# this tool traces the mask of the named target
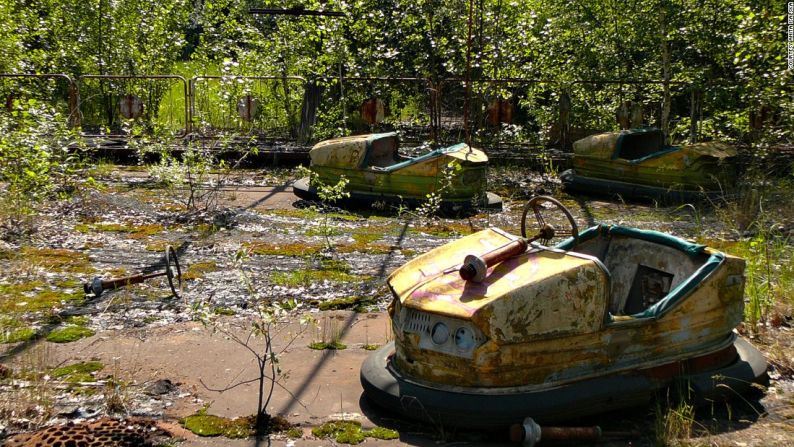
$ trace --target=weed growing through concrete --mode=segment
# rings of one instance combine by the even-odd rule
[[[309,177],[309,181],[312,186],[316,188],[317,194],[323,207],[327,208],[340,200],[350,196],[349,192],[345,190],[349,181],[345,176],[341,175],[335,185],[326,184],[320,180],[316,173],[300,165],[297,169],[298,174],[302,177],[304,176]],[[322,224],[320,228],[320,234],[324,236],[327,249],[332,251],[333,247],[330,237],[334,231],[329,226],[329,213],[323,213]]]
[[[194,319],[200,321],[214,332],[219,332],[242,347],[252,355],[256,361],[258,371],[257,378],[242,382],[233,382],[222,388],[212,388],[201,382],[210,391],[223,392],[254,381],[258,386],[256,412],[254,418],[254,431],[258,436],[274,431],[274,424],[278,419],[271,416],[266,410],[277,387],[291,394],[280,382],[286,379],[286,373],[281,369],[279,356],[301,335],[308,325],[308,318],[301,318],[295,333],[285,333],[290,326],[286,313],[300,307],[300,303],[293,299],[275,305],[260,295],[254,286],[244,263],[248,253],[241,249],[234,255],[233,264],[239,273],[249,295],[247,301],[253,303],[254,314],[246,319],[247,335],[241,336],[236,331],[219,321],[219,316],[207,302],[197,303],[192,310]],[[288,341],[284,347],[279,350],[273,347],[273,338],[285,334]]]
[[[333,315],[324,315],[322,319],[321,323],[314,322],[314,341],[307,346],[311,349],[320,350],[343,350],[347,348],[347,345],[343,344],[340,339],[341,331],[338,325],[338,319]]]

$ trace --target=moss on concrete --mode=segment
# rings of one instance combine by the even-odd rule
[[[228,307],[217,307],[213,309],[213,313],[217,315],[231,316],[236,315],[236,312],[232,309]]]
[[[300,243],[276,243],[254,242],[250,242],[243,245],[251,254],[256,255],[282,256],[299,257],[304,257],[316,255],[323,251],[324,245]]]
[[[49,333],[46,340],[55,343],[67,343],[76,341],[83,338],[92,336],[96,333],[91,329],[79,326],[68,326],[61,329],[57,329]]]
[[[88,254],[78,251],[64,249],[42,248],[25,247],[20,250],[21,255],[19,259],[24,261],[27,265],[34,265],[39,266],[51,272],[78,273],[88,274],[96,272],[91,265],[89,259]]]
[[[218,436],[224,433],[228,419],[217,416],[204,414],[196,414],[185,417],[181,422],[184,427],[188,430],[199,436],[203,436],[207,437],[212,436]]]
[[[397,431],[389,429],[382,427],[374,427],[374,428],[366,432],[366,436],[372,438],[384,440],[391,440],[399,438],[399,434]]]
[[[329,342],[324,342],[314,342],[309,344],[308,347],[315,350],[343,350],[347,348],[347,345],[337,341]]]
[[[4,330],[0,331],[0,343],[14,343],[27,341],[31,340],[36,337],[36,331],[31,328],[17,328],[19,329],[8,330]]]
[[[366,312],[366,306],[374,303],[374,299],[360,296],[348,296],[325,301],[319,302],[318,307],[321,310],[336,310],[351,309],[351,308],[357,312]]]
[[[314,208],[306,208],[300,209],[294,208],[292,209],[278,209],[268,210],[262,214],[265,214],[311,220],[315,220],[323,218],[326,216],[330,219],[345,221],[357,221],[364,218],[355,214],[348,213],[332,212],[324,213]]]
[[[291,428],[290,428],[284,432],[287,437],[291,439],[298,439],[302,438],[303,434],[303,430],[301,428],[297,427],[293,427]]]
[[[170,244],[170,241],[164,240],[154,241],[150,242],[145,245],[145,250],[151,252],[164,252]]]
[[[471,234],[478,230],[471,225],[467,224],[452,222],[440,222],[429,225],[417,225],[409,228],[409,231],[413,233],[419,233],[446,238]]]
[[[351,444],[358,444],[364,441],[366,437],[361,428],[361,423],[357,421],[329,421],[318,427],[312,428],[312,434],[317,437],[325,439],[332,438],[338,443]]]
[[[18,314],[28,312],[48,311],[70,305],[76,305],[82,303],[85,298],[83,291],[60,287],[54,290],[49,289],[46,283],[36,280],[25,282],[0,285],[0,313],[9,314]]]
[[[272,284],[288,287],[308,286],[313,283],[322,281],[352,283],[359,283],[371,279],[371,276],[361,275],[353,275],[337,270],[324,270],[300,269],[287,272],[274,272],[270,274],[269,278]]]
[[[231,419],[213,415],[209,415],[204,412],[207,410],[201,410],[197,413],[184,418],[179,422],[188,430],[199,436],[207,437],[222,436],[233,439],[246,438],[255,434],[255,426],[256,418],[252,416]]]
[[[187,271],[183,272],[182,278],[187,281],[201,278],[207,273],[218,271],[219,269],[215,261],[210,261],[208,262],[204,262],[191,264],[188,268]]]
[[[162,225],[156,224],[149,224],[139,225],[128,223],[84,223],[75,225],[75,230],[82,233],[101,232],[121,233],[126,234],[133,239],[142,239],[155,234],[161,233],[164,229]]]
[[[89,361],[87,362],[80,362],[54,369],[49,373],[51,377],[72,383],[85,382],[93,382],[97,380],[92,373],[96,373],[104,368],[104,365],[98,361]]]
[[[363,430],[359,421],[346,421],[332,420],[312,429],[312,434],[317,437],[325,439],[332,438],[338,443],[345,444],[359,444],[364,441],[367,437],[376,439],[389,440],[397,439],[400,434],[396,431],[381,427],[376,427],[370,430]]]

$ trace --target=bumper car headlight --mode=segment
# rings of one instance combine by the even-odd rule
[[[454,336],[454,341],[456,346],[460,349],[466,351],[471,350],[475,345],[475,336],[472,330],[464,326],[457,329]]]
[[[431,339],[435,344],[440,345],[446,343],[449,337],[449,329],[447,325],[442,322],[437,322],[433,327],[431,331]]]

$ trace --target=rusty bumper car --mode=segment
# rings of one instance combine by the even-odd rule
[[[734,329],[743,319],[744,260],[664,233],[603,224],[579,233],[569,210],[552,198],[536,197],[525,206],[521,237],[491,227],[423,254],[397,269],[387,280],[394,297],[389,309],[395,340],[372,354],[362,365],[360,376],[366,396],[378,406],[429,422],[477,428],[511,425],[529,417],[543,424],[649,403],[657,391],[678,385],[694,391],[698,403],[728,398],[766,380],[766,360],[750,343],[738,337]],[[567,228],[561,231],[550,224],[549,211],[559,211]],[[528,216],[537,221],[537,233],[528,239]],[[562,234],[569,237],[552,248],[548,242]]]
[[[666,200],[675,202],[689,201],[718,196],[736,180],[736,164],[737,150],[732,146],[718,142],[707,142],[678,146],[666,146],[663,132],[655,127],[597,134],[574,142],[573,168],[560,174],[565,189],[589,193],[618,194],[628,197]]]
[[[348,202],[369,204],[377,201],[415,205],[427,200],[428,194],[435,193],[441,194],[443,208],[454,211],[475,207],[501,209],[502,202],[499,196],[486,192],[488,158],[484,152],[462,143],[443,148],[439,148],[413,158],[402,156],[399,152],[399,139],[395,132],[337,138],[324,141],[314,146],[310,152],[311,162],[310,168],[321,183],[334,185],[343,176],[349,180],[347,191],[350,195]],[[303,200],[318,200],[317,191],[308,178],[301,178],[293,186],[294,193]]]

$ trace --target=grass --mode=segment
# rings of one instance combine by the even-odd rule
[[[655,437],[656,445],[661,447],[675,445],[687,445],[686,440],[692,436],[692,430],[695,423],[695,406],[685,401],[681,401],[673,405],[664,405],[657,402],[655,422]]]
[[[701,242],[711,247],[745,259],[746,263],[745,279],[745,291],[747,302],[745,309],[745,320],[756,333],[760,328],[761,324],[772,320],[775,307],[781,305],[794,306],[794,265],[791,254],[791,247],[788,240],[770,237],[762,232],[753,237],[737,241],[701,240]]]

